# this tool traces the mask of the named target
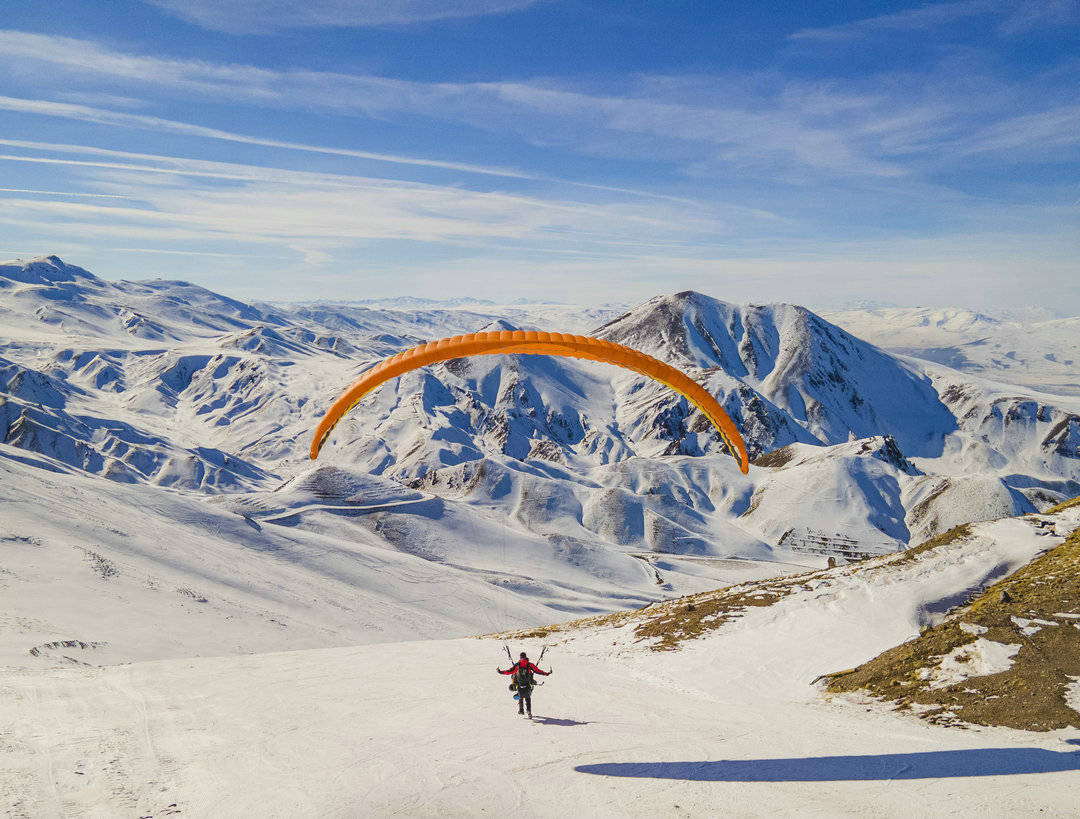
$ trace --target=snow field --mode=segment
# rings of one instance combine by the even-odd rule
[[[1080,797],[1080,751],[1056,738],[1004,731],[948,731],[879,710],[805,697],[774,699],[769,691],[733,685],[721,696],[706,696],[649,675],[646,661],[629,674],[621,661],[565,647],[548,651],[555,671],[534,694],[534,721],[523,720],[495,667],[506,656],[497,640],[458,640],[144,663],[122,667],[8,675],[0,686],[4,803],[14,815],[165,816],[172,806],[187,816],[407,815],[466,816],[509,811],[528,816],[561,816],[586,810],[590,816],[718,815],[909,816],[915,803],[923,814],[1068,815]],[[731,671],[704,652],[681,664],[679,677],[727,679]],[[538,645],[512,646],[538,656]]]
[[[0,481],[4,494],[0,527],[0,666],[31,669],[75,663],[98,665],[169,658],[272,651],[463,636],[558,621],[574,616],[642,605],[663,596],[700,591],[729,583],[799,569],[776,561],[693,559],[609,550],[570,536],[541,537],[511,526],[498,513],[404,488],[394,482],[357,473],[319,472],[277,492],[219,496],[208,502],[188,493],[103,481],[0,443]],[[327,495],[335,481],[341,492]]]

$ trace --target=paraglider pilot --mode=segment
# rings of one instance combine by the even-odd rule
[[[525,652],[521,652],[519,662],[506,670],[497,667],[498,672],[503,675],[513,675],[510,689],[516,691],[519,705],[519,714],[527,714],[531,719],[531,695],[535,682],[533,677],[534,673],[544,676],[550,675],[552,671],[544,672],[536,665],[530,662]]]

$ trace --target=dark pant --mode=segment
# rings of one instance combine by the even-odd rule
[[[532,688],[520,688],[516,691],[519,697],[519,713],[528,713],[531,717],[531,696]]]

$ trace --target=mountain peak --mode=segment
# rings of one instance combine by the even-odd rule
[[[69,265],[56,255],[46,255],[26,261],[19,259],[0,264],[0,277],[26,284],[56,284],[74,282],[79,280],[97,283],[102,281],[88,271],[80,267]]]
[[[499,318],[483,326],[478,332],[489,332],[518,331],[522,328],[503,318]]]
[[[927,441],[955,427],[955,423],[929,384],[883,353],[801,306],[784,303],[760,305],[734,305],[691,290],[651,299],[598,330],[599,336],[654,355],[680,368],[706,370],[710,389],[727,391],[749,388],[794,419],[821,443],[836,444],[850,439],[889,434],[914,455],[926,455]],[[780,427],[778,419],[762,423],[773,432]],[[781,444],[782,439],[758,442],[769,446]],[[735,411],[746,425],[745,414]]]

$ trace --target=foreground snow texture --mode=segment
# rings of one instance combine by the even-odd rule
[[[535,693],[533,721],[520,718],[495,665],[506,658],[500,641],[465,639],[139,663],[118,667],[7,673],[0,682],[0,801],[11,815],[266,816],[325,815],[471,816],[497,811],[529,816],[566,816],[586,808],[589,816],[728,815],[1074,815],[1080,796],[1080,731],[1038,735],[998,729],[958,730],[931,726],[868,702],[823,699],[811,681],[819,674],[852,665],[912,635],[946,596],[1000,576],[1064,540],[1022,519],[977,526],[961,548],[903,563],[839,568],[771,606],[756,609],[674,652],[651,652],[623,628],[594,627],[557,635],[547,657],[555,671]],[[512,645],[538,655],[539,641],[517,641]]]

